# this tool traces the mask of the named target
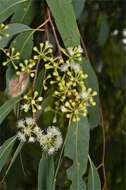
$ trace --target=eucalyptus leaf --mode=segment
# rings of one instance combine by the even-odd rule
[[[2,48],[6,47],[12,38],[14,36],[20,33],[25,32],[29,32],[27,31],[32,30],[29,26],[22,24],[18,23],[14,23],[12,24],[8,24],[8,28],[1,31],[3,32],[1,32],[3,35],[2,39],[0,39],[0,48]]]
[[[55,21],[60,33],[64,43],[66,47],[76,46],[79,45],[80,41],[80,37],[78,29],[76,22],[76,20],[72,4],[73,3],[69,0],[50,0],[46,0],[49,6],[54,17]],[[66,14],[67,13],[69,14]]]
[[[86,0],[72,0],[73,6],[75,11],[76,17],[77,18],[79,18],[84,8]]]
[[[54,175],[54,161],[52,156],[49,156],[43,153],[42,157],[39,163],[38,178],[38,190],[52,190]]]
[[[73,161],[73,165],[69,168],[67,170],[68,179],[72,181],[72,183],[70,187],[70,190],[85,190],[86,187],[82,177],[86,171],[88,158],[89,144],[89,125],[88,121],[86,117],[82,117],[80,121],[77,123],[71,123],[71,124],[68,129],[67,139],[64,152],[64,155]]]
[[[20,59],[21,61],[25,59],[29,59],[31,57],[33,45],[33,35],[31,31],[27,31],[29,32],[22,33],[17,36],[12,42],[11,46],[15,48],[17,52],[18,50],[20,53]],[[28,42],[24,44],[25,41],[26,41]]]
[[[43,86],[43,82],[45,74],[45,69],[43,69],[39,72],[35,85],[35,90],[38,91],[39,95],[40,97],[41,95],[41,94]]]
[[[16,104],[16,103],[20,101],[20,97],[14,97],[16,98],[12,98],[6,101],[0,108],[0,125],[7,116],[14,108],[14,107]]]
[[[101,190],[101,185],[99,175],[95,166],[91,160],[89,156],[89,158],[90,168],[88,178],[88,190]]]
[[[98,38],[98,42],[100,46],[103,46],[107,40],[109,33],[109,24],[107,19],[106,16],[105,17],[104,15],[100,17],[99,22],[99,31]]]
[[[0,0],[0,22],[2,22],[8,18],[8,17],[12,15],[12,14],[15,10],[16,6],[25,2],[29,0]]]
[[[88,59],[83,59],[82,63],[82,67],[84,71],[84,73],[87,73],[88,74],[88,78],[85,80],[88,82],[86,82],[88,86],[97,92],[97,94],[94,98],[96,103],[96,106],[93,107],[92,105],[91,109],[89,106],[89,120],[90,128],[93,129],[93,128],[98,126],[101,122],[100,114],[100,110],[99,106],[100,108],[99,97],[99,89],[97,77]]]
[[[20,142],[15,152],[14,153],[14,154],[8,167],[6,171],[5,176],[5,178],[8,173],[10,169],[15,161],[21,150],[24,144],[24,142]]]
[[[36,12],[36,5],[37,3],[33,0],[28,0],[30,1],[25,1],[21,4],[18,4],[13,15],[11,19],[11,23],[17,22],[26,24],[30,24],[34,17]]]
[[[16,136],[12,137],[5,141],[4,143],[0,148],[0,173],[2,169],[6,163],[6,162],[10,155],[13,147],[15,143],[16,139]]]

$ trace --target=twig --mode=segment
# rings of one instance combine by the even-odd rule
[[[62,55],[60,49],[61,48],[60,45],[59,41],[57,37],[57,36],[53,22],[51,18],[51,15],[49,9],[47,9],[49,21],[52,28],[53,33],[55,38],[58,49],[58,52],[61,57],[62,57]]]
[[[105,129],[103,115],[102,110],[102,106],[100,106],[101,120],[102,131],[103,141],[103,145],[102,160],[102,165],[103,175],[104,179],[103,190],[107,190],[106,174],[105,167],[105,152],[106,148],[105,135]]]
[[[102,167],[103,174],[104,180],[104,182],[102,190],[107,190],[106,174],[105,169],[105,148],[106,150],[105,144],[106,146],[105,138],[105,134],[104,121],[102,111],[102,107],[100,107],[101,120],[102,123],[101,127],[102,125],[102,129],[103,143],[103,149],[102,156],[102,160],[101,164],[96,168],[98,169]],[[89,61],[90,60],[86,47],[83,39],[82,38],[81,33],[80,35],[81,43],[83,48],[85,52],[86,57]]]

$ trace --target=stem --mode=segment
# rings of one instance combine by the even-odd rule
[[[55,38],[58,49],[58,52],[61,57],[62,57],[62,55],[60,49],[61,48],[60,45],[56,32],[53,22],[51,18],[51,15],[49,9],[47,11],[50,24],[52,28],[53,33]]]

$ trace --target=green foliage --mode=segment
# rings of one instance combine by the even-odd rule
[[[46,155],[43,153],[42,157],[39,164],[38,177],[38,190],[44,189],[45,190],[52,190],[53,188],[54,172],[54,162],[53,157],[48,157],[48,155]]]
[[[1,146],[0,151],[0,173],[2,169],[6,163],[8,158],[9,158],[10,155],[12,151],[12,149],[15,143],[17,137],[13,136],[15,137],[12,137],[5,141],[3,145]]]
[[[20,101],[20,97],[15,97],[17,98],[12,98],[6,101],[0,108],[0,125],[7,116],[13,109],[16,104],[16,103]]]
[[[55,0],[51,1],[52,0],[47,0],[47,2],[51,10],[54,17],[55,21],[60,33],[61,33],[62,38],[65,45],[67,47],[77,46],[78,45],[80,40],[79,36],[79,32],[76,24],[76,20],[72,4],[71,3],[69,0],[63,0],[65,1],[59,0],[60,1]],[[66,12],[70,13],[67,16]]]
[[[73,190],[82,190],[86,189],[86,187],[83,180],[82,181],[82,176],[83,176],[86,170],[88,157],[89,145],[89,124],[87,120],[87,118],[81,118],[81,120],[77,123],[73,123],[68,127],[68,131],[64,153],[65,156],[69,158],[73,161],[73,165],[67,170],[68,178],[68,179],[72,181],[72,183],[70,189]]]
[[[122,96],[125,94],[125,59],[124,54],[125,50],[124,43],[119,40],[126,35],[120,31],[116,34],[112,30],[123,28],[122,19],[122,14],[120,11],[121,2],[114,1],[108,6],[109,2],[78,0],[48,0],[44,1],[24,0],[0,0],[0,59],[1,63],[0,68],[0,105],[0,143],[3,143],[0,148],[0,164],[1,178],[5,177],[6,189],[16,189],[61,190],[101,190],[101,185],[100,178],[106,163],[107,177],[109,189],[122,190],[125,188],[123,170],[121,166],[124,161],[124,149],[119,147],[124,147],[125,129],[125,97]],[[102,164],[102,168],[99,173],[96,167],[101,159],[101,154],[103,145],[100,126],[104,124],[101,129],[105,128],[106,142],[110,150],[110,156],[106,155],[106,162]],[[14,175],[17,171],[18,166],[20,166],[21,176]],[[21,142],[16,146],[14,146],[17,138]],[[117,18],[121,18],[119,23],[116,22]],[[105,121],[101,123],[101,115]],[[86,47],[81,48],[81,44]],[[115,20],[113,16],[117,16]],[[51,43],[49,42],[53,42],[53,48]],[[103,114],[101,112],[103,106]],[[87,155],[91,154],[91,158]],[[102,183],[104,185],[105,178]],[[111,5],[114,7],[112,10]]]
[[[87,157],[89,158],[90,167],[88,179],[88,190],[97,190],[95,189],[100,190],[101,188],[101,184],[100,180],[99,175],[96,168],[90,158],[91,157]]]

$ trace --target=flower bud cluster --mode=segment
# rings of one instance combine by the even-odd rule
[[[52,56],[52,51],[53,53],[52,47],[53,47],[51,43],[47,41],[44,43],[40,43],[40,47],[38,49],[36,46],[32,49],[35,51],[36,55],[34,55],[34,59],[37,60],[42,60],[46,62],[46,61],[50,60],[50,59]]]
[[[17,136],[20,141],[25,142],[33,143],[37,141],[40,145],[42,147],[43,151],[47,152],[50,156],[51,155],[57,151],[61,146],[63,141],[62,138],[61,132],[57,128],[53,126],[49,126],[46,130],[41,130],[38,126],[33,118],[29,117],[26,118],[22,120],[19,120],[17,124],[17,130],[18,128]]]
[[[38,92],[36,90],[33,94],[33,96],[31,93],[27,95],[24,95],[23,100],[24,104],[22,105],[21,110],[24,110],[24,112],[32,111],[32,113],[36,113],[37,111],[42,109],[41,104],[41,103],[43,99],[41,96],[38,96]]]
[[[20,53],[18,52],[16,52],[15,48],[10,48],[10,49],[6,51],[7,60],[3,62],[3,66],[5,66],[9,64],[13,64],[12,65],[16,71],[18,68],[19,67],[15,64],[15,60],[16,61],[20,59]]]
[[[71,47],[66,50],[62,48],[61,49],[62,52],[66,57],[65,61],[61,58],[60,57],[53,59],[49,61],[45,64],[45,68],[51,72],[52,72],[52,74],[49,78],[50,83],[51,85],[55,85],[55,90],[53,96],[55,98],[55,102],[56,110],[65,113],[66,117],[68,118],[72,118],[72,120],[76,122],[80,120],[81,115],[86,116],[87,116],[88,112],[88,107],[91,106],[95,106],[94,96],[98,94],[86,85],[86,80],[88,76],[87,74],[82,71],[81,66],[82,55],[83,51],[81,47],[79,46],[77,47]]]

